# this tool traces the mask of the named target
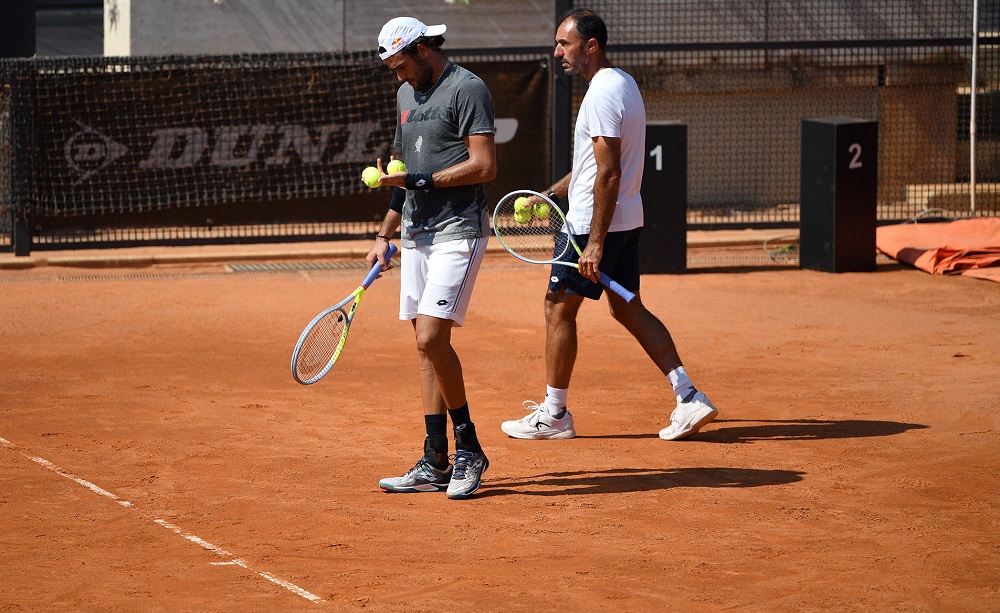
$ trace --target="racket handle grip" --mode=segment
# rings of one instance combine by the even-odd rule
[[[376,279],[381,272],[381,268],[380,264],[377,260],[376,262],[366,276],[361,285],[366,288],[370,286],[372,282]],[[393,243],[389,243],[386,255],[386,260],[391,259],[399,249]]]
[[[601,283],[625,300],[626,302],[631,303],[635,298],[635,294],[625,288],[602,272],[601,271],[600,276]]]

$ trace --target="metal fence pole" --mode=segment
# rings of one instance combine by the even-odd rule
[[[972,48],[971,73],[970,96],[970,123],[969,127],[970,141],[970,209],[974,214],[976,208],[976,107],[979,34],[978,20],[979,4],[978,0],[974,0],[973,7]]]
[[[551,115],[552,119],[551,150],[551,180],[553,184],[571,171],[572,135],[572,77],[565,74],[559,63],[554,57],[549,57],[550,72],[553,76],[553,89]],[[572,0],[556,0],[555,5],[554,28],[558,28],[561,16],[574,5]]]

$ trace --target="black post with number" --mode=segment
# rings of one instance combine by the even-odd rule
[[[802,119],[801,130],[800,208],[800,267],[827,272],[862,272],[875,270],[876,245],[878,158],[878,122],[846,118]]]
[[[679,122],[648,122],[646,128],[646,155],[641,187],[644,215],[644,224],[640,241],[640,269],[642,274],[680,274],[686,272],[687,241],[687,125]]]
[[[0,4],[0,58],[30,57],[36,54],[36,0],[2,0]]]

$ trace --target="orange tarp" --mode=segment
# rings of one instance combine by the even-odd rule
[[[876,232],[876,245],[879,250],[891,257],[932,274],[958,274],[1000,282],[1000,218],[973,218],[942,223],[904,224],[879,227]]]

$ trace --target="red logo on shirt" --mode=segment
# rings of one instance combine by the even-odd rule
[[[400,121],[401,125],[406,123],[407,119],[408,116],[410,111],[408,110],[403,110],[401,114],[401,119]]]

